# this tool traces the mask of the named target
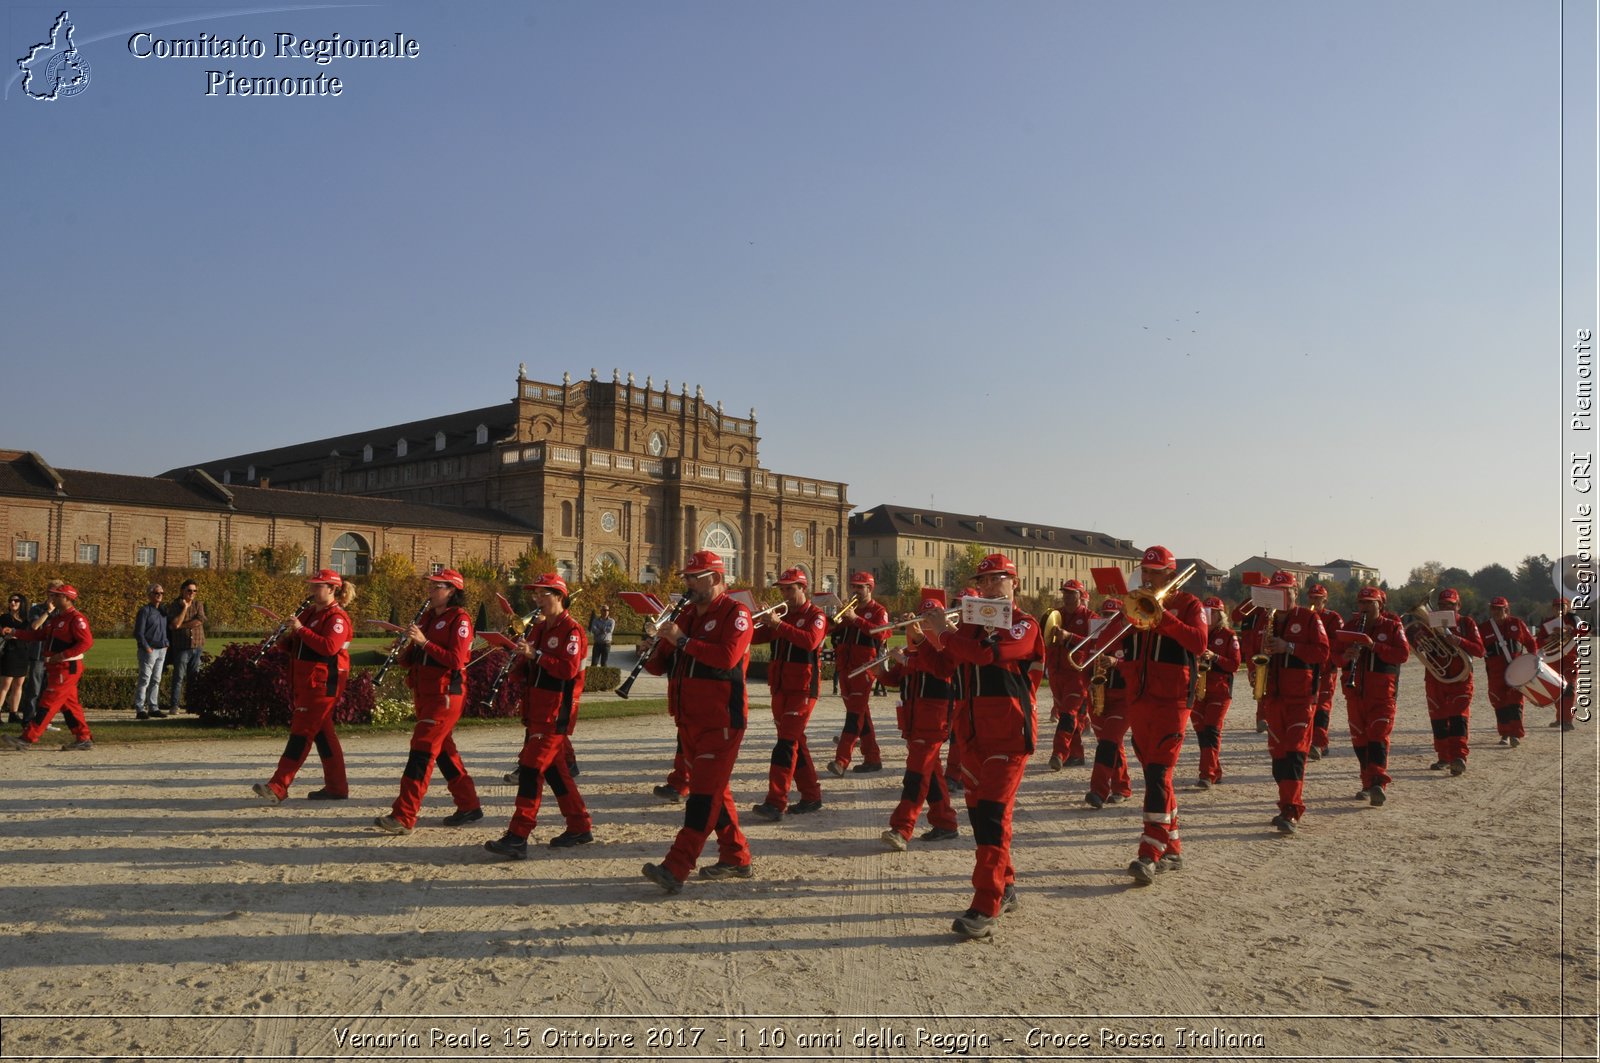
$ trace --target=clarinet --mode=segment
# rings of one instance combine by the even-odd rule
[[[508,658],[498,672],[487,696],[482,704],[491,708],[495,705],[500,691],[518,657],[517,653],[509,653]],[[508,630],[515,628],[517,620],[521,619],[521,629],[515,633],[525,637],[527,629],[535,622],[543,618],[540,609],[535,609],[526,619],[513,617],[512,623],[508,625]],[[536,664],[541,651],[537,651],[533,659]]]
[[[402,635],[395,643],[386,659],[381,666],[374,680],[374,687],[380,686],[387,672],[409,640],[406,636]],[[412,619],[411,626],[418,624],[430,606],[430,602],[425,600]]]
[[[251,661],[252,667],[259,665],[269,651],[275,646],[287,629],[288,619],[287,617],[260,647],[257,654]],[[313,596],[308,595],[290,616],[297,619],[313,602]]]
[[[645,663],[656,648],[659,638],[653,637],[648,640],[648,645],[641,643],[637,651],[638,659],[630,674],[616,690],[617,695],[624,699],[628,698],[632,686],[644,667]],[[674,622],[691,599],[691,595],[686,591],[661,620],[657,627]]]

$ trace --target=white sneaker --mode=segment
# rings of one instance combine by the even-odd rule
[[[282,799],[278,797],[268,784],[262,783],[258,783],[253,785],[253,791],[256,795],[264,800],[268,805],[276,805],[280,804]]]
[[[884,844],[890,849],[903,852],[908,850],[908,841],[897,831],[891,828],[884,831],[880,837]]]

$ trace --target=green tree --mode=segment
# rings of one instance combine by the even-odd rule
[[[272,546],[264,546],[248,549],[244,552],[245,566],[275,577],[289,575],[298,571],[306,558],[305,550],[299,543],[290,541]]]
[[[1407,587],[1420,587],[1427,589],[1439,586],[1442,574],[1445,570],[1445,566],[1439,561],[1429,561],[1411,570],[1405,585]]]
[[[1534,602],[1547,603],[1553,594],[1553,586],[1550,574],[1553,562],[1546,554],[1527,555],[1518,568],[1516,575],[1518,597]]]
[[[968,542],[964,549],[946,561],[945,582],[946,589],[954,594],[971,585],[979,565],[989,552],[983,545]]]

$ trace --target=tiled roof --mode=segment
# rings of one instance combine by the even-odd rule
[[[919,537],[955,541],[975,541],[1018,549],[1055,549],[1113,557],[1137,557],[1142,555],[1129,541],[1090,531],[915,507],[881,504],[850,517],[849,532],[853,538],[914,535]]]

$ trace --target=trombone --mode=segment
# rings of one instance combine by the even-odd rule
[[[1122,626],[1108,633],[1086,636],[1069,653],[1067,659],[1070,666],[1079,671],[1089,668],[1109,649],[1133,630],[1150,631],[1159,623],[1167,597],[1182,587],[1198,570],[1198,565],[1191,563],[1157,592],[1141,588],[1128,591],[1123,596]],[[1092,639],[1100,641],[1100,647],[1081,663],[1073,656]]]

